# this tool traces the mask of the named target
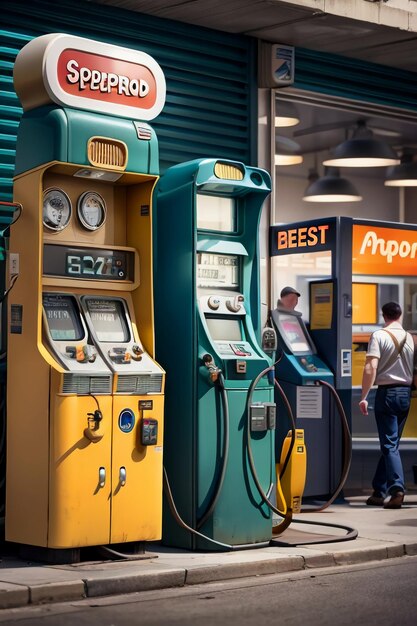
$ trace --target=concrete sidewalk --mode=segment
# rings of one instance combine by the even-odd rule
[[[355,540],[295,546],[275,546],[241,551],[217,553],[199,553],[167,548],[155,543],[148,545],[150,559],[134,561],[86,562],[70,565],[43,565],[7,556],[0,562],[0,608],[20,607],[24,605],[55,602],[188,585],[245,577],[288,572],[310,568],[335,566],[366,562],[417,554],[417,492],[412,492],[406,495],[405,505],[399,510],[389,510],[365,506],[366,496],[349,497],[343,504],[333,505],[321,513],[305,513],[298,515],[296,519],[349,526],[358,530],[358,536]],[[314,526],[294,522],[286,532],[288,537],[309,538],[312,532],[318,538],[326,540],[329,534],[344,536],[346,531]]]

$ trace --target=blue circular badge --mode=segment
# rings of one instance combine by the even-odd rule
[[[135,417],[134,412],[130,409],[124,409],[119,416],[118,423],[119,427],[122,432],[127,433],[131,432],[134,426],[135,422]]]

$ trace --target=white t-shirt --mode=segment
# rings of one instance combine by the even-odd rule
[[[382,329],[375,331],[371,336],[368,346],[367,357],[377,357],[379,360],[375,384],[380,385],[394,384],[411,385],[413,378],[414,344],[412,336],[404,330],[399,322],[391,322],[386,328],[394,335],[400,345],[406,335],[406,341],[400,355],[389,333]],[[396,354],[397,358],[393,359]]]

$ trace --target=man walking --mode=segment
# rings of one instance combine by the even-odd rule
[[[378,386],[375,399],[375,415],[379,437],[381,454],[372,483],[374,493],[367,499],[367,504],[373,506],[382,506],[389,509],[402,507],[405,489],[403,469],[399,451],[400,438],[409,412],[413,374],[414,341],[411,335],[404,330],[399,320],[402,314],[400,304],[391,301],[381,308],[385,324],[383,328],[376,331],[372,334],[369,342],[362,382],[362,393],[359,405],[362,414],[368,415],[367,395],[374,384]],[[389,499],[385,500],[388,494]]]

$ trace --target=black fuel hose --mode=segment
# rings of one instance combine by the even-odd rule
[[[0,304],[2,304],[6,299],[8,295],[14,286],[14,285],[19,277],[19,275],[18,274],[14,274],[11,278],[10,280],[10,284],[6,291],[3,293],[0,299]]]
[[[227,550],[231,551],[245,549],[252,549],[260,547],[267,547],[270,541],[251,544],[245,544],[231,545],[223,543],[206,536],[195,529],[186,524],[179,514],[176,508],[165,467],[163,469],[163,482],[164,492],[167,498],[170,510],[177,524],[189,532],[201,538]]]
[[[97,546],[96,549],[97,553],[105,557],[109,557],[113,559],[126,560],[141,560],[146,559],[155,558],[155,555],[145,556],[141,554],[134,555],[134,554],[131,555],[117,551],[113,549],[108,546],[102,546]]]
[[[222,404],[223,420],[223,435],[222,458],[222,465],[216,487],[211,501],[207,509],[197,522],[197,529],[201,529],[212,514],[217,503],[222,489],[225,477],[229,454],[230,428],[229,408],[226,391],[225,389],[224,378],[221,372],[219,374],[217,386],[218,386]]]
[[[305,509],[301,509],[301,513],[308,512],[320,512],[329,506],[338,496],[347,478],[350,469],[352,449],[351,444],[351,435],[346,415],[339,397],[334,387],[325,381],[320,380],[315,384],[320,384],[329,388],[335,399],[342,420],[345,443],[345,452],[344,465],[338,487],[330,499],[323,505],[317,508]],[[296,518],[292,518],[291,523],[321,526],[346,530],[347,534],[339,537],[327,538],[320,538],[303,542],[298,542],[297,545],[311,545],[347,541],[355,539],[358,535],[358,531],[352,527],[337,524],[311,521],[312,520],[301,520]],[[292,423],[292,429],[293,435],[289,449],[280,476],[282,477],[286,468],[294,445],[295,437],[295,422],[292,410],[286,395],[276,379],[273,380],[280,393],[286,407]]]
[[[286,508],[285,512],[280,511],[269,499],[262,487],[259,480],[256,469],[251,445],[250,428],[250,408],[254,390],[261,378],[271,371],[275,370],[275,363],[259,373],[255,379],[252,382],[249,388],[246,405],[247,413],[247,422],[246,426],[247,434],[247,449],[249,462],[253,478],[259,493],[264,503],[275,513],[283,519],[282,523],[278,525],[279,529],[282,525],[282,531],[286,529],[291,522],[292,518],[292,509],[288,507],[282,493],[282,498]],[[268,493],[272,492],[273,482],[268,489]]]
[[[324,510],[333,503],[341,491],[347,479],[350,468],[352,456],[352,440],[348,422],[342,403],[336,391],[332,385],[323,380],[319,380],[314,384],[324,386],[328,388],[334,397],[342,423],[344,446],[343,445],[344,453],[343,466],[339,483],[331,497],[322,505],[318,507],[301,508],[301,512],[320,512]]]
[[[285,472],[292,453],[293,448],[295,443],[295,439],[296,425],[295,420],[291,406],[285,393],[281,386],[278,382],[274,376],[274,384],[277,388],[280,394],[286,408],[289,417],[291,422],[291,440],[290,445],[281,470],[279,477],[281,479]]]
[[[281,533],[292,523],[306,524],[339,529],[346,530],[347,534],[340,537],[335,537],[330,540],[321,538],[303,543],[306,545],[353,540],[359,535],[357,529],[342,525],[323,522],[317,522],[306,520],[300,520],[292,517],[292,510],[288,508],[281,524],[276,527]],[[283,517],[283,515],[269,500],[263,491],[258,479],[251,449],[250,436],[249,409],[253,391],[260,379],[270,370],[274,370],[275,365],[267,368],[256,377],[252,383],[249,390],[247,404],[248,415],[247,430],[248,456],[254,480],[256,485],[263,500],[272,511]],[[318,512],[323,510],[332,503],[340,492],[347,477],[350,465],[350,458],[342,473],[342,478],[336,491],[328,503],[313,512]],[[340,400],[335,390],[329,384],[324,381],[318,381],[318,384],[322,384],[330,387],[337,398],[338,406],[341,415],[344,419],[344,431],[349,434],[349,440],[351,441],[347,419]],[[295,435],[295,422],[289,401],[276,379],[273,380],[282,395],[285,404],[289,413],[292,417],[293,429]],[[289,450],[284,463],[287,466],[290,455],[291,445]],[[270,541],[274,542],[274,538]]]

